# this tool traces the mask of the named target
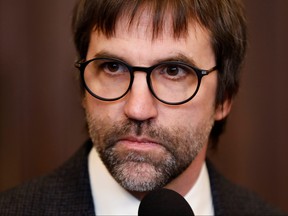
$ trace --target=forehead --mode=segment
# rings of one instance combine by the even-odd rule
[[[157,25],[154,22],[153,16],[146,9],[139,14],[136,15],[132,21],[127,17],[121,17],[117,22],[115,26],[115,32],[114,34],[116,37],[121,35],[124,32],[130,33],[140,38],[150,39],[151,41],[160,39],[167,36],[174,37],[178,39],[186,37],[188,32],[186,30],[176,36],[174,32],[173,25],[171,17],[172,16],[168,14],[166,20]]]
[[[203,68],[214,66],[214,56],[210,41],[210,36],[207,30],[195,22],[189,23],[186,34],[184,33],[175,37],[173,26],[171,21],[171,17],[166,19],[162,24],[160,31],[158,31],[156,35],[154,31],[153,20],[148,12],[144,10],[141,14],[134,18],[133,22],[126,17],[122,17],[117,21],[113,35],[108,36],[98,30],[92,32],[87,58],[90,59],[96,56],[102,56],[103,52],[105,57],[115,57],[135,65],[151,65],[162,60],[181,60],[189,59],[189,63],[193,62],[194,65]]]
[[[210,37],[210,32],[202,25],[198,23],[195,17],[187,17],[183,20],[179,19],[179,15],[175,15],[172,9],[167,9],[163,11],[159,14],[147,6],[137,8],[136,14],[126,13],[122,13],[116,21],[114,27],[112,31],[107,31],[102,28],[95,29],[101,33],[108,37],[115,36],[123,31],[132,33],[139,36],[139,37],[144,36],[147,40],[147,36],[152,41],[156,39],[160,39],[168,36],[173,37],[175,40],[178,39],[188,38],[190,32],[194,30],[199,30],[199,29]]]

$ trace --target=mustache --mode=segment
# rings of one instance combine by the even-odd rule
[[[107,149],[108,148],[113,147],[120,138],[123,137],[130,135],[135,136],[143,136],[147,138],[150,138],[157,141],[158,144],[164,146],[168,151],[172,150],[170,147],[171,144],[177,142],[175,138],[168,129],[160,126],[156,126],[154,123],[149,120],[144,121],[140,121],[128,119],[126,119],[122,121],[115,124],[102,134],[105,134],[103,138],[106,144]]]

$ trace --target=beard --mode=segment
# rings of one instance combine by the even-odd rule
[[[91,139],[102,161],[110,173],[119,184],[128,191],[142,192],[146,192],[161,188],[166,185],[178,176],[190,165],[207,142],[214,122],[213,118],[210,118],[196,127],[192,128],[187,126],[169,128],[157,125],[153,122],[149,120],[145,121],[138,121],[127,119],[120,121],[114,122],[110,119],[96,119],[86,113],[87,122]],[[128,136],[140,136],[157,141],[157,147],[155,151],[142,151],[135,149],[126,149],[117,144],[122,137]]]

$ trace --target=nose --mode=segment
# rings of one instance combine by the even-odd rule
[[[133,84],[127,96],[127,100],[124,109],[125,115],[129,118],[134,120],[143,121],[152,119],[156,117],[158,113],[156,105],[156,100],[151,93],[148,87],[146,80],[146,73],[136,72],[134,74],[134,79]]]

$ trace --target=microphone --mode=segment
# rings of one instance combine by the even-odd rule
[[[142,200],[139,207],[138,212],[138,216],[151,216],[155,215],[160,216],[173,216],[177,215],[186,216],[194,216],[193,210],[192,209],[186,200],[178,193],[172,190],[163,188],[159,190],[153,191],[146,195]]]

